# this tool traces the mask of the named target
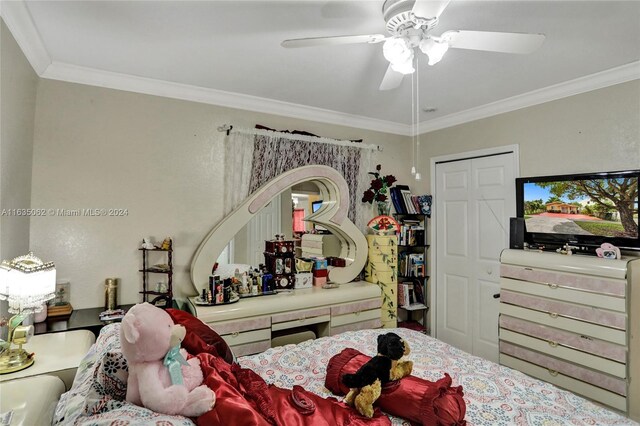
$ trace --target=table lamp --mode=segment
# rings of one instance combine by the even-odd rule
[[[9,321],[8,326],[9,331],[7,343],[0,339],[0,374],[6,374],[18,371],[31,366],[34,362],[34,356],[21,348],[33,333],[33,326],[21,326],[22,322],[29,314],[41,311],[45,306],[45,302],[53,298],[55,293],[56,273],[53,262],[45,263],[30,252],[26,255],[17,257],[10,261],[3,260],[0,266],[0,300],[7,300],[9,312],[15,314]],[[18,349],[11,349],[12,344],[18,345]]]

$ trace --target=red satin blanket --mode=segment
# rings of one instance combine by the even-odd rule
[[[196,423],[203,426],[223,425],[228,426],[264,426],[268,425],[289,426],[310,426],[359,425],[388,426],[392,423],[377,409],[372,420],[361,416],[358,412],[333,398],[323,398],[305,390],[298,386],[291,390],[279,388],[268,384],[252,370],[242,368],[236,364],[230,365],[220,358],[207,353],[202,353],[197,356],[201,362],[206,385],[216,392],[216,404],[212,410],[197,418]]]
[[[465,425],[466,404],[463,398],[462,386],[452,387],[452,380],[446,372],[444,377],[436,382],[431,382],[425,379],[409,376],[395,382],[391,382],[383,387],[381,395],[375,403],[379,408],[388,413],[425,426]],[[352,348],[347,348],[329,360],[325,382],[326,388],[337,395],[346,395],[350,389],[342,383],[342,375],[355,372],[371,358]]]

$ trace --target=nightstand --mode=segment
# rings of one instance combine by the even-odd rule
[[[97,308],[76,309],[69,316],[49,317],[43,322],[34,324],[35,332],[36,335],[74,330],[89,330],[97,337],[102,327],[110,323],[120,321],[100,321],[99,316],[105,309],[101,307],[95,307]],[[126,311],[134,305],[131,304],[118,306],[122,309]]]
[[[35,353],[35,361],[33,365],[25,369],[13,373],[0,375],[0,383],[16,379],[44,375],[58,376],[64,383],[66,390],[70,389],[74,379],[77,368],[88,351],[95,341],[95,337],[93,333],[87,330],[77,330],[65,332],[53,333],[33,336],[23,347],[26,351]]]
[[[60,397],[65,390],[65,385],[58,377],[43,375],[7,381],[0,384],[0,413],[11,412],[11,426],[51,425],[56,406]]]

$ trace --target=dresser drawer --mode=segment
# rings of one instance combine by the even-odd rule
[[[536,323],[504,315],[500,315],[499,324],[501,328],[528,335],[547,341],[554,342],[560,345],[596,355],[605,358],[622,363],[626,363],[626,347],[585,335],[571,332],[566,330],[562,330]]]
[[[500,352],[540,366],[546,368],[551,371],[555,371],[574,378],[625,396],[627,392],[625,380],[618,378],[565,361],[549,356],[545,354],[521,347],[504,341],[500,341]]]
[[[626,330],[626,316],[624,313],[616,312],[565,302],[542,298],[537,296],[532,296],[501,289],[500,298],[501,303],[516,305],[547,313],[553,316],[572,318],[591,323],[598,324],[621,330]]]
[[[256,354],[264,351],[271,348],[271,343],[270,339],[265,341],[262,341],[234,346],[231,346],[232,351],[236,357]]]
[[[379,254],[390,255],[397,255],[397,237],[394,236],[384,237],[368,235],[370,236],[367,236],[368,246],[370,254],[379,255]]]
[[[570,377],[565,375],[511,356],[506,354],[500,354],[500,364],[513,368],[531,376],[548,382],[576,393],[608,405],[618,410],[626,412],[627,408],[627,401],[625,397],[615,393]]]
[[[557,285],[558,287],[569,288],[582,291],[588,291],[596,293],[622,297],[626,297],[626,281],[603,277],[565,273],[534,268],[503,264],[501,267],[501,277],[512,278],[527,281],[536,282],[545,285]]]
[[[539,339],[529,336],[504,329],[500,329],[499,333],[500,341],[505,341],[566,360],[621,378],[626,378],[626,364],[617,362],[573,349],[559,345],[554,341],[548,341]]]
[[[387,284],[392,283],[396,283],[397,279],[397,273],[395,268],[386,270],[379,270],[377,265],[367,264],[365,268],[365,280],[372,283],[383,283]]]
[[[331,335],[336,335],[344,332],[351,331],[356,331],[368,329],[374,329],[379,328],[383,325],[380,318],[375,318],[375,319],[347,324],[340,326],[331,326]]]
[[[542,312],[513,305],[506,303],[500,303],[500,313],[510,316],[534,322],[556,328],[570,331],[578,334],[603,340],[621,345],[626,346],[627,342],[627,337],[625,331],[610,328],[577,320],[555,315],[546,312]]]
[[[525,281],[509,278],[502,277],[500,281],[501,289],[510,290],[522,293],[554,299],[561,300],[566,300],[581,304],[622,312],[626,312],[626,301],[623,297],[619,297],[580,290],[574,288],[564,287],[554,283],[542,283]]]

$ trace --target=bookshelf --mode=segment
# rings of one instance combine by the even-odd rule
[[[398,309],[405,311],[408,320],[413,320],[415,313],[421,313],[423,330],[429,334],[428,312],[430,308],[429,293],[429,276],[427,272],[427,264],[429,244],[427,244],[427,224],[428,214],[406,214],[394,213],[394,218],[400,223],[400,231],[398,235],[398,263],[397,267],[398,279]]]

